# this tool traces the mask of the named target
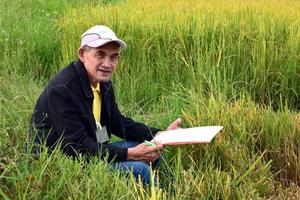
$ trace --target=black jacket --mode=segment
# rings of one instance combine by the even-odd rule
[[[42,93],[37,101],[32,118],[31,128],[30,138],[37,144],[45,143],[51,150],[56,144],[60,143],[60,146],[65,154],[75,156],[79,153],[85,155],[96,155],[101,154],[102,158],[108,155],[109,160],[121,161],[126,160],[127,154],[127,148],[118,148],[107,143],[101,144],[97,142],[95,131],[96,131],[96,126],[92,110],[93,95],[86,70],[82,62],[79,60],[76,62],[72,63],[61,71],[51,80]],[[104,83],[100,83],[101,97],[102,101],[101,110],[101,125],[106,126],[110,137],[111,133],[116,135],[126,140],[138,141],[151,140],[155,134],[159,130],[134,121],[122,115],[117,106],[111,81]]]

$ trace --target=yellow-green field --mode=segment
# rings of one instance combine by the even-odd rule
[[[0,199],[204,199],[300,199],[300,18],[300,1],[278,1],[274,0],[232,1],[154,0],[150,1],[134,0],[96,0],[92,1],[82,0],[71,1],[63,0],[44,1],[40,0],[26,0],[14,1],[2,0],[0,4],[0,45],[1,49],[0,70],[0,134]],[[130,176],[126,177],[110,170],[109,164],[96,158],[88,164],[84,159],[75,161],[65,157],[57,151],[50,155],[44,152],[39,159],[34,159],[25,152],[28,124],[36,99],[49,79],[69,62],[77,59],[76,53],[82,32],[94,24],[104,24],[110,26],[128,45],[128,49],[121,52],[121,60],[114,78],[115,89],[120,108],[129,117],[163,129],[178,116],[183,117],[183,127],[211,125],[221,125],[225,127],[219,136],[209,145],[197,145],[177,147],[168,147],[164,153],[165,159],[160,169],[159,187],[144,188]]]

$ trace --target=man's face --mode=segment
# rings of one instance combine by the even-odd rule
[[[120,48],[118,44],[114,42],[110,42],[105,45],[102,46],[97,48],[85,47],[87,48],[81,48],[79,51],[79,57],[80,59],[83,63],[86,69],[91,85],[95,86],[98,82],[107,82],[111,79],[114,72],[115,72],[119,57],[119,52]]]

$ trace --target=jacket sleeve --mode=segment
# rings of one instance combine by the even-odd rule
[[[121,113],[115,100],[115,97],[114,92],[112,87],[111,86],[110,97],[111,106],[112,128],[112,133],[126,140],[137,141],[142,142],[145,140],[152,140],[154,136],[161,129],[150,127],[142,123],[134,121],[134,120],[128,117],[126,117]]]
[[[110,145],[104,144],[100,144],[91,137],[87,127],[88,122],[83,120],[87,120],[80,113],[78,107],[74,101],[72,94],[66,86],[60,85],[49,89],[47,96],[49,109],[48,110],[50,119],[52,124],[55,131],[62,140],[62,145],[63,151],[69,154],[75,154],[79,153],[97,155],[101,154],[101,157],[105,157],[108,156],[108,160],[116,159],[114,160],[117,161],[126,160],[127,154],[127,148],[120,148]]]

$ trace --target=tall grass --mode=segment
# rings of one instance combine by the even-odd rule
[[[73,49],[77,48],[79,41],[79,35],[88,27],[94,24],[106,24],[114,28],[117,32],[129,45],[129,49],[123,52],[124,58],[119,70],[121,77],[116,77],[117,85],[128,86],[124,91],[132,90],[135,95],[130,103],[144,99],[148,102],[159,97],[161,89],[169,90],[174,84],[180,83],[187,88],[193,87],[208,93],[213,92],[221,92],[230,98],[239,97],[241,92],[247,92],[256,102],[280,108],[281,99],[287,99],[288,107],[294,109],[299,109],[299,62],[300,42],[299,19],[299,2],[288,3],[281,1],[268,1],[248,3],[244,1],[237,3],[230,1],[203,1],[199,2],[191,1],[157,1],[147,3],[143,1],[128,1],[113,6],[92,8],[88,7],[77,10],[72,8],[58,24],[64,31],[63,52],[68,60],[64,60],[63,64],[69,63],[70,58],[76,59],[76,53]],[[143,85],[154,85],[158,86],[151,90]],[[127,96],[126,92],[122,94],[123,89],[120,95]],[[124,72],[128,76],[123,76]]]
[[[5,0],[0,2],[0,24],[2,28],[0,35],[1,58],[0,63],[0,134],[0,199],[35,199],[39,198],[60,199],[237,199],[277,198],[283,199],[300,197],[299,187],[300,179],[300,117],[299,112],[300,76],[300,48],[299,15],[300,5],[299,1],[230,1],[154,0],[149,2],[140,0],[116,1],[88,1],[84,0],[70,1],[61,0],[49,1],[30,0],[26,1],[11,1]],[[165,148],[162,165],[159,172],[159,187],[144,188],[130,176],[121,175],[109,168],[109,164],[96,158],[88,162],[83,159],[72,160],[63,156],[57,151],[52,154],[43,153],[40,159],[36,160],[24,152],[27,136],[27,125],[37,97],[48,80],[60,69],[71,61],[77,59],[76,52],[79,45],[81,32],[93,24],[105,24],[112,27],[126,42],[129,48],[121,52],[121,60],[114,79],[119,106],[124,113],[133,118],[163,129],[174,119],[180,115],[183,119],[183,127],[211,125],[222,125],[225,129],[208,145],[196,145]]]

